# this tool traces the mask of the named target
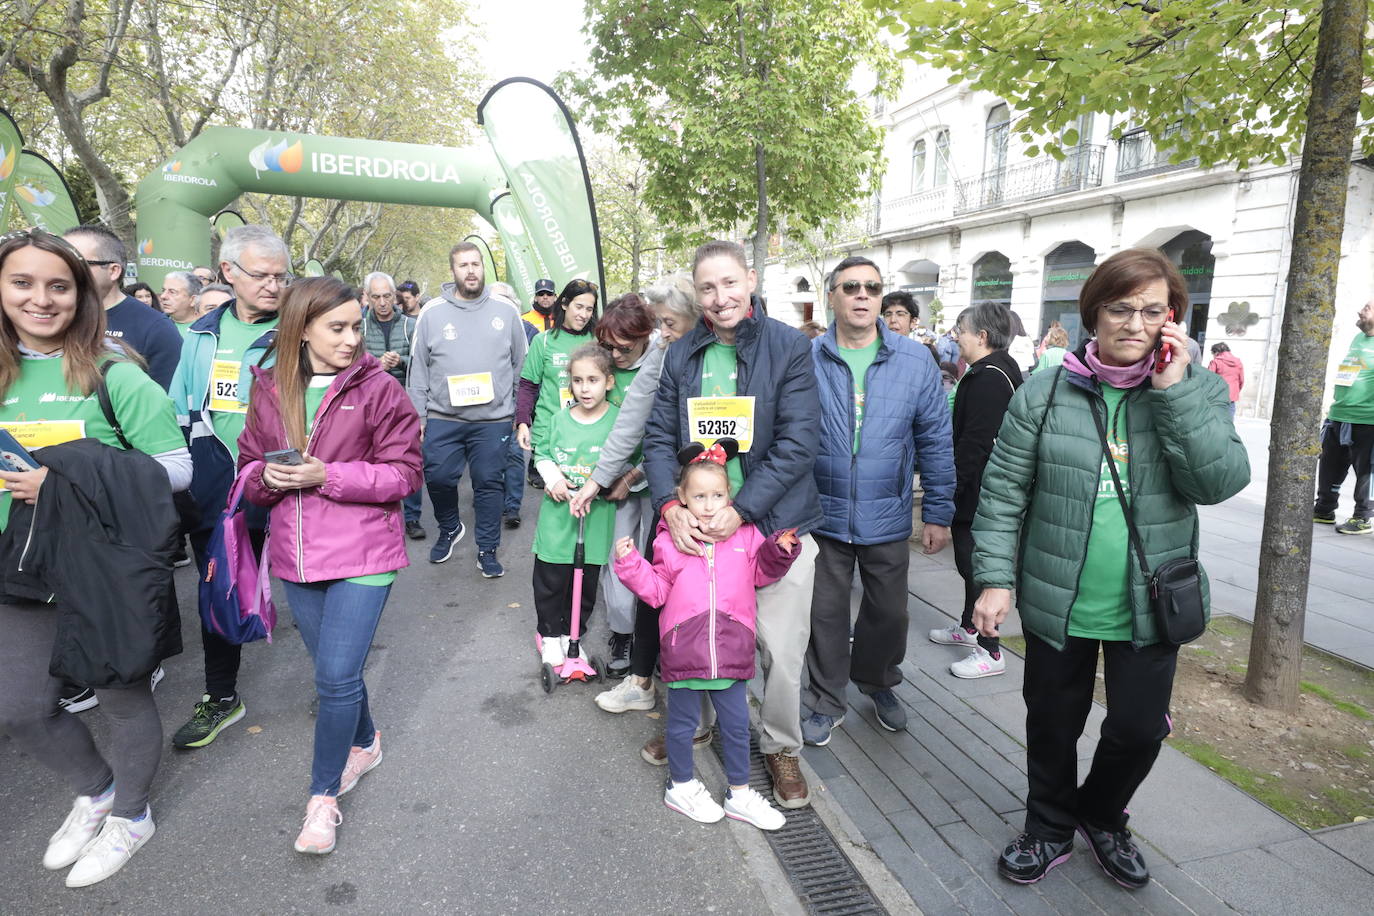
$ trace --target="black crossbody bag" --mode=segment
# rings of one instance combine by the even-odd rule
[[[1132,546],[1143,576],[1148,583],[1151,605],[1161,641],[1176,646],[1188,643],[1202,635],[1206,627],[1206,618],[1201,589],[1202,567],[1196,559],[1188,557],[1165,561],[1151,573],[1133,517],[1132,507],[1124,496],[1114,457],[1110,450],[1105,422],[1094,405],[1092,411],[1100,436],[1103,451],[1124,516]]]

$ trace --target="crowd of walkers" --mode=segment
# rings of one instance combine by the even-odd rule
[[[420,495],[427,490],[436,528],[428,561],[449,563],[466,535],[457,484],[470,474],[476,566],[484,578],[502,577],[501,532],[519,527],[524,486],[541,488],[529,575],[540,662],[555,670],[582,656],[589,623],[604,606],[613,686],[593,698],[607,714],[654,708],[664,687],[665,729],[638,750],[647,763],[666,766],[665,806],[705,824],[728,816],[773,831],[812,796],[798,756],[804,744],[825,745],[849,713],[851,681],[886,730],[907,727],[899,689],[908,636],[907,581],[912,543],[931,555],[950,545],[966,590],[957,625],[930,631],[929,640],[961,649],[948,674],[981,679],[1006,670],[998,632],[1015,604],[1025,633],[1028,785],[1026,826],[997,860],[1008,880],[1034,883],[1070,855],[1077,832],[1109,877],[1129,888],[1147,884],[1150,873],[1127,827],[1127,807],[1165,739],[1178,642],[1152,613],[1152,570],[1198,554],[1197,506],[1223,501],[1247,485],[1250,467],[1232,420],[1239,384],[1221,351],[1209,373],[1188,350],[1186,285],[1172,261],[1154,249],[1121,250],[1093,270],[1078,303],[1085,344],[1052,327],[1038,352],[1010,352],[1025,330],[1002,305],[968,307],[942,337],[916,334],[916,302],[884,292],[881,270],[865,257],[844,258],[826,278],[831,325],[811,336],[768,316],[742,247],[727,241],[702,245],[685,277],[611,300],[591,281],[539,282],[531,305],[485,275],[481,250],[464,242],[450,252],[452,280],[426,301],[415,284],[374,272],[357,289],[331,277],[293,279],[286,245],[264,226],[229,231],[212,274],[169,274],[157,303],[169,317],[107,337],[124,307],[122,244],[99,227],[81,227],[64,240],[33,229],[0,238],[0,428],[37,456],[38,470],[4,470],[0,506],[0,727],[66,780],[77,798],[42,857],[74,887],[99,882],[121,868],[154,833],[150,795],[165,739],[151,692],[161,663],[181,648],[170,574],[185,534],[202,580],[213,576],[216,527],[237,484],[246,496],[249,542],[281,587],[312,662],[319,703],[299,853],[332,851],[344,796],[384,757],[363,671],[388,595],[407,561],[406,538],[425,539]],[[181,750],[207,747],[244,716],[240,645],[201,619],[205,693],[170,740]],[[112,623],[75,583],[115,562],[112,547],[139,553],[115,597],[141,594],[155,606]],[[1090,708],[1101,654],[1108,710],[1087,776],[1078,779],[1076,746]],[[750,713],[745,690],[758,664],[762,687],[756,733],[772,793],[749,788]],[[728,787],[719,803],[697,775],[692,752],[720,733]],[[107,748],[59,701],[86,689],[112,722]],[[1344,400],[1327,423],[1333,447],[1359,452],[1364,417]],[[1374,386],[1367,345],[1345,385]],[[1367,517],[1368,454],[1356,497]],[[157,339],[174,340],[170,372]]]

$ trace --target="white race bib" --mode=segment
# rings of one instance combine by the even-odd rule
[[[450,402],[453,407],[475,406],[488,403],[495,399],[494,386],[491,372],[481,372],[449,376],[447,378]]]
[[[738,440],[740,454],[750,451],[754,429],[755,396],[736,396],[731,397],[697,397],[688,399],[688,422],[691,439],[708,447],[724,436]]]

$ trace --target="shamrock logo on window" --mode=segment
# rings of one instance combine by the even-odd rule
[[[1233,301],[1229,305],[1227,310],[1215,318],[1222,323],[1228,335],[1233,336],[1245,336],[1248,328],[1258,323],[1261,317],[1257,314],[1251,311],[1249,302],[1241,302]]]

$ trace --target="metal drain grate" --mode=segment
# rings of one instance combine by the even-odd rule
[[[776,831],[765,831],[764,835],[807,912],[821,916],[857,916],[871,914],[886,916],[887,912],[814,810],[809,807],[783,811],[787,821],[784,827]],[[751,732],[750,785],[767,798],[771,798],[772,784],[757,744],[757,736]],[[723,752],[718,733],[712,746],[723,765]]]

